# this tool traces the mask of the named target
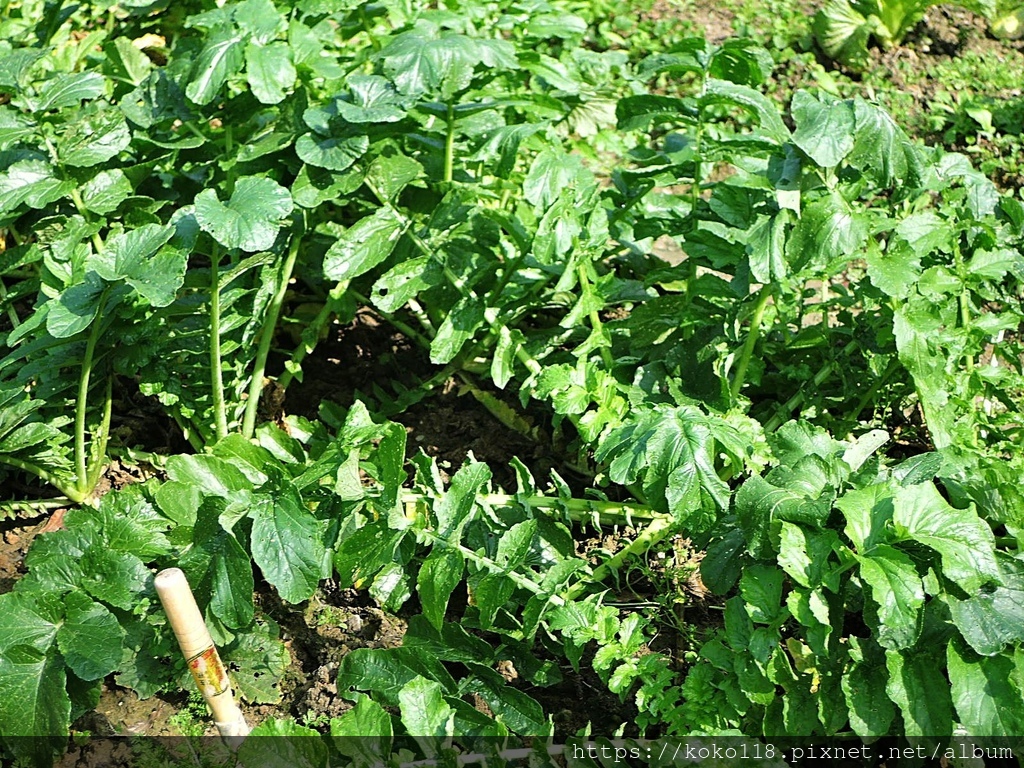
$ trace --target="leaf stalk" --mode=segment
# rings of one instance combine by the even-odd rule
[[[86,456],[85,440],[88,394],[97,345],[102,327],[102,316],[110,289],[109,285],[103,289],[98,300],[96,315],[87,340],[82,366],[76,403],[75,434],[75,443],[76,489],[79,496],[83,498],[91,491]]]
[[[259,403],[263,388],[264,373],[272,341],[290,280],[292,276],[301,244],[304,224],[299,222],[292,236],[286,257],[281,269],[276,290],[273,297],[262,329],[252,378],[250,384],[241,433],[247,439],[251,439],[255,431],[255,425]]]

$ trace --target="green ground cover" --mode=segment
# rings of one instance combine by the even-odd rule
[[[0,595],[0,755],[46,764],[116,691],[178,703],[169,728],[195,734],[198,708],[179,693],[189,682],[151,584],[159,567],[185,570],[259,734],[309,736],[301,750],[276,741],[290,765],[375,764],[380,759],[454,761],[457,751],[545,738],[838,737],[869,740],[888,735],[941,749],[954,737],[1024,735],[1024,496],[1021,492],[1023,208],[1019,183],[1021,44],[987,37],[988,20],[965,9],[845,6],[857,14],[839,53],[807,3],[641,4],[627,19],[612,2],[417,3],[334,0],[81,4],[5,1],[0,7],[0,505],[10,574]],[[451,461],[434,450],[460,416],[425,425],[456,388],[489,421],[464,441],[521,445],[501,465],[462,450]],[[370,610],[392,638],[305,664],[296,638],[358,629]],[[593,730],[579,700],[555,705],[545,692],[589,678],[624,707],[609,733]],[[316,672],[332,692],[332,709],[294,703],[295,677]],[[381,351],[389,366],[360,379],[351,361]],[[55,517],[20,551],[20,539],[55,509]]]

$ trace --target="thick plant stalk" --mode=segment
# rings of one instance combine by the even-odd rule
[[[447,128],[445,145],[444,166],[444,182],[451,182],[453,178],[454,145],[455,129],[455,111],[453,102],[449,102],[447,106]]]
[[[34,464],[23,461],[13,456],[1,455],[0,462],[34,475],[53,486],[75,503],[83,503],[86,499],[88,494],[80,493],[75,483],[68,484],[64,483],[54,474]]]
[[[212,252],[211,266],[210,324],[211,322],[210,356],[212,396],[215,418],[215,434],[218,441],[226,437],[228,431],[227,426],[221,356],[220,333],[220,291],[218,270],[220,255],[219,248],[215,245]]]
[[[763,315],[772,292],[770,285],[766,284],[760,289],[750,322],[750,328],[738,362],[731,390],[734,399],[738,397],[745,383],[746,372],[752,355],[760,336]]]
[[[670,520],[670,516],[657,512],[646,505],[635,503],[607,501],[589,499],[565,498],[537,495],[513,495],[498,493],[481,494],[479,500],[489,507],[498,509],[514,507],[518,505],[524,506],[531,510],[551,510],[555,513],[564,510],[570,519],[576,522],[584,522],[609,526],[620,525],[633,525],[646,522],[651,523],[662,520]],[[432,498],[425,494],[413,491],[404,491],[401,496],[402,503],[406,505],[429,505]]]
[[[276,291],[272,299],[262,331],[256,357],[252,380],[250,384],[242,428],[242,435],[248,439],[253,436],[260,398],[262,393],[265,368],[278,319],[295,265],[302,240],[300,230],[293,234],[287,255],[280,274]]]
[[[657,543],[666,537],[673,524],[672,520],[666,515],[653,520],[637,537],[633,542],[597,568],[585,579],[579,581],[565,593],[564,599],[570,602],[579,598],[590,584],[598,584],[611,574],[619,569],[631,556],[643,554]]]
[[[98,483],[104,467],[112,415],[112,390],[113,374],[107,376],[105,391],[104,408],[101,423],[98,431],[93,437],[93,443],[91,449],[91,456],[87,472],[87,492],[91,493]]]
[[[235,701],[227,674],[198,607],[184,573],[179,568],[169,568],[158,573],[154,581],[155,587],[191,673],[214,718],[217,729],[228,744],[236,748],[250,732],[242,712]]]
[[[86,345],[80,377],[76,406],[75,432],[76,490],[80,497],[84,498],[93,490],[89,486],[89,479],[85,446],[86,416],[90,380],[102,323],[102,316],[109,290],[109,286],[103,290],[97,303],[96,315]]]

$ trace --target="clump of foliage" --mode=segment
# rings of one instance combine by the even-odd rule
[[[926,11],[937,3],[931,0],[835,0],[828,0],[816,14],[814,20],[814,33],[821,48],[829,57],[853,68],[862,68],[867,62],[867,45],[872,39],[887,48],[899,45],[910,31],[923,19]],[[970,0],[957,5],[991,20],[996,14],[996,0]]]
[[[385,610],[413,613],[402,648],[353,651],[337,670],[337,690],[355,706],[328,725],[335,742],[310,741],[317,758],[368,761],[379,746],[434,758],[477,737],[553,736],[551,713],[494,669],[511,661],[529,686],[547,686],[588,663],[615,694],[636,699],[639,735],[740,733],[752,739],[785,735],[1014,735],[1024,726],[1022,703],[1020,420],[1024,208],[959,156],[915,144],[879,106],[800,89],[784,113],[760,91],[772,73],[772,58],[752,41],[686,38],[650,56],[587,45],[588,19],[558,2],[423,9],[390,4],[246,1],[214,7],[74,8],[52,26],[33,2],[1,23],[0,73],[0,214],[4,355],[0,360],[0,463],[7,478],[37,477],[40,494],[71,505],[65,529],[39,538],[27,557],[28,575],[0,600],[0,746],[12,752],[29,749],[16,735],[47,735],[57,749],[76,716],[95,706],[104,678],[148,696],[180,685],[185,668],[153,662],[174,644],[153,596],[152,573],[171,564],[185,569],[246,701],[275,704],[288,658],[277,624],[258,610],[253,588],[263,581],[289,605],[309,600],[325,579],[368,592]],[[558,473],[539,480],[516,459],[516,489],[494,489],[491,468],[470,456],[446,484],[434,459],[407,451],[405,429],[391,419],[456,377],[503,422],[557,446],[589,487],[576,497]],[[260,411],[295,380],[333,321],[348,322],[364,306],[401,331],[435,366],[427,380],[402,379],[342,405],[324,404],[318,421]],[[726,609],[722,629],[703,629],[685,667],[650,649],[657,618],[610,604],[608,590],[624,566],[682,531],[705,553],[700,576]],[[195,452],[160,458],[162,477],[99,498],[97,484],[119,437],[109,427],[126,390],[152,397]],[[637,534],[600,562],[576,551],[579,525],[632,526]],[[370,752],[348,753],[352,734],[380,736]],[[308,733],[296,724],[269,723],[263,733]],[[683,253],[670,263],[655,252],[667,241]],[[21,497],[2,507],[11,514],[36,503]]]

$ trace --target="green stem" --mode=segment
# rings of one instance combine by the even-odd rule
[[[95,357],[95,352],[102,326],[103,312],[110,289],[109,285],[103,289],[97,304],[97,310],[87,342],[84,354],[76,404],[75,436],[76,485],[78,494],[84,498],[88,493],[88,475],[85,445],[86,419],[89,385]]]
[[[693,145],[694,157],[694,164],[693,183],[691,189],[691,209],[690,216],[695,228],[697,212],[701,195],[701,190],[703,171],[703,165],[701,160],[704,122],[702,110],[698,107],[697,111]],[[696,260],[689,253],[686,258],[687,264],[687,274],[685,296],[685,302],[688,307],[696,291],[697,270],[698,266]],[[705,95],[707,84],[706,76],[701,76],[698,102]]]
[[[849,417],[852,421],[856,421],[866,406],[870,402],[876,397],[879,390],[897,370],[900,366],[898,358],[894,356],[881,376],[877,378],[870,388],[865,392],[851,411]]]
[[[596,523],[603,526],[634,525],[639,522],[671,521],[668,515],[657,512],[647,505],[631,502],[619,502],[573,498],[565,498],[537,495],[526,496],[498,493],[488,493],[479,495],[481,502],[494,509],[503,509],[524,506],[531,511],[538,510],[550,510],[554,512],[566,512],[572,521],[584,523]],[[401,493],[402,504],[427,505],[432,501],[432,497],[419,492],[408,490]]]
[[[302,241],[302,228],[300,224],[292,236],[286,258],[283,265],[276,290],[269,307],[267,317],[262,329],[253,375],[250,385],[241,434],[247,439],[251,439],[254,433],[258,407],[263,388],[264,371],[280,313]]]
[[[211,260],[211,295],[210,300],[211,330],[210,355],[212,398],[215,415],[215,432],[218,442],[228,434],[225,404],[223,377],[222,372],[220,336],[220,293],[218,272],[220,253],[219,247],[215,244],[212,249]]]
[[[23,245],[25,241],[23,237],[19,232],[13,222],[12,222],[5,225],[5,227],[12,237],[16,246]]]
[[[109,436],[109,430],[112,414],[112,388],[113,374],[107,376],[103,414],[99,430],[94,434],[91,449],[92,457],[87,471],[88,483],[87,492],[91,494],[98,482],[105,463],[107,445]]]
[[[956,270],[961,282],[961,290],[959,296],[960,324],[967,332],[967,336],[970,337],[973,323],[970,307],[969,291],[967,287],[967,280],[968,272],[964,263],[958,240],[953,242],[953,250]],[[965,350],[965,364],[968,374],[974,370],[974,356],[969,352]]]
[[[80,493],[74,485],[67,485],[52,473],[31,463],[23,461],[12,456],[0,454],[0,462],[29,473],[47,482],[66,496],[74,503],[83,503],[87,495]]]
[[[136,464],[143,462],[160,469],[165,468],[169,456],[152,452],[129,448],[112,447],[110,450],[111,455],[117,457],[124,457]]]
[[[565,593],[565,599],[570,602],[579,598],[590,585],[600,583],[611,574],[621,568],[629,558],[643,554],[660,541],[664,539],[673,525],[673,520],[667,516],[660,516],[652,521],[637,537],[633,542],[597,568],[588,576],[584,579],[579,581]]]
[[[455,111],[453,102],[449,102],[447,106],[447,129],[445,145],[444,166],[444,181],[450,183],[453,179],[454,145],[455,129]]]
[[[182,124],[191,132],[191,133],[200,139],[205,143],[205,142],[209,141],[208,137],[203,134],[193,122],[189,121]]]
[[[91,217],[77,188],[72,188],[70,192],[70,196],[78,211],[87,222],[91,222]],[[98,232],[94,232],[90,238],[98,254],[104,250],[104,243]]]
[[[21,516],[35,517],[43,514],[47,511],[69,506],[74,503],[69,497],[57,497],[56,498],[36,500],[13,500],[0,502],[0,520]]]
[[[424,309],[415,298],[410,298],[406,303],[408,308],[426,332],[432,335],[436,335],[436,329],[432,320]]]
[[[536,595],[546,595],[541,587],[518,572],[506,569],[489,558],[478,554],[469,548],[440,536],[432,531],[426,530],[417,531],[434,544],[459,551],[464,558],[493,573],[499,573],[507,577],[517,586],[531,592]],[[550,595],[551,600],[557,604],[563,604],[558,596]]]
[[[764,430],[769,434],[775,431],[788,419],[790,414],[805,400],[804,389],[801,389],[782,405],[765,425]],[[833,371],[836,364],[832,361],[826,361],[814,377],[812,389],[816,391],[825,380]],[[856,341],[850,341],[841,351],[842,356],[848,354],[856,345]]]
[[[741,353],[736,369],[734,379],[731,386],[731,393],[734,400],[738,397],[745,383],[745,378],[748,366],[761,333],[761,325],[765,309],[772,293],[770,284],[766,284],[761,287],[751,318],[749,332]]]

